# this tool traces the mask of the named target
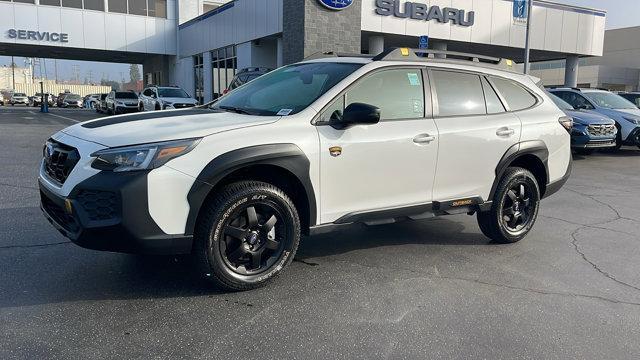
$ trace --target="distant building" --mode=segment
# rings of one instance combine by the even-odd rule
[[[11,66],[2,66],[0,69],[0,90],[8,90],[13,88],[14,80],[14,74],[15,76],[15,84],[21,84],[30,83],[33,81],[32,72],[30,68],[26,67],[16,67],[13,70]]]
[[[615,91],[640,91],[640,40],[640,26],[619,29],[607,30],[604,35],[603,57],[582,58],[578,64],[578,87],[593,87],[604,88]],[[541,78],[546,86],[565,85],[565,73],[566,61],[562,60],[533,63],[531,67],[533,75]]]

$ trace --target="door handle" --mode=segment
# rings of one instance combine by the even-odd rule
[[[414,137],[413,142],[421,145],[428,144],[436,140],[436,137],[428,134],[421,134]]]
[[[504,128],[501,128],[496,131],[496,135],[503,137],[507,137],[511,136],[515,134],[515,130],[507,127],[502,127]]]

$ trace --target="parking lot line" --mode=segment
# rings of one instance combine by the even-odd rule
[[[77,120],[67,117],[64,116],[51,113],[48,114],[51,116],[52,116],[68,120],[73,122],[78,123],[81,121]]]

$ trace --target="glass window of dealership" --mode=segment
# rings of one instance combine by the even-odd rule
[[[1,1],[41,5],[54,6],[99,11],[145,16],[166,18],[167,14],[167,0],[0,0]]]

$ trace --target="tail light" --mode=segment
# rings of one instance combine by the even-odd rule
[[[567,116],[564,116],[559,118],[559,123],[570,133],[573,127],[573,120],[572,118]]]

